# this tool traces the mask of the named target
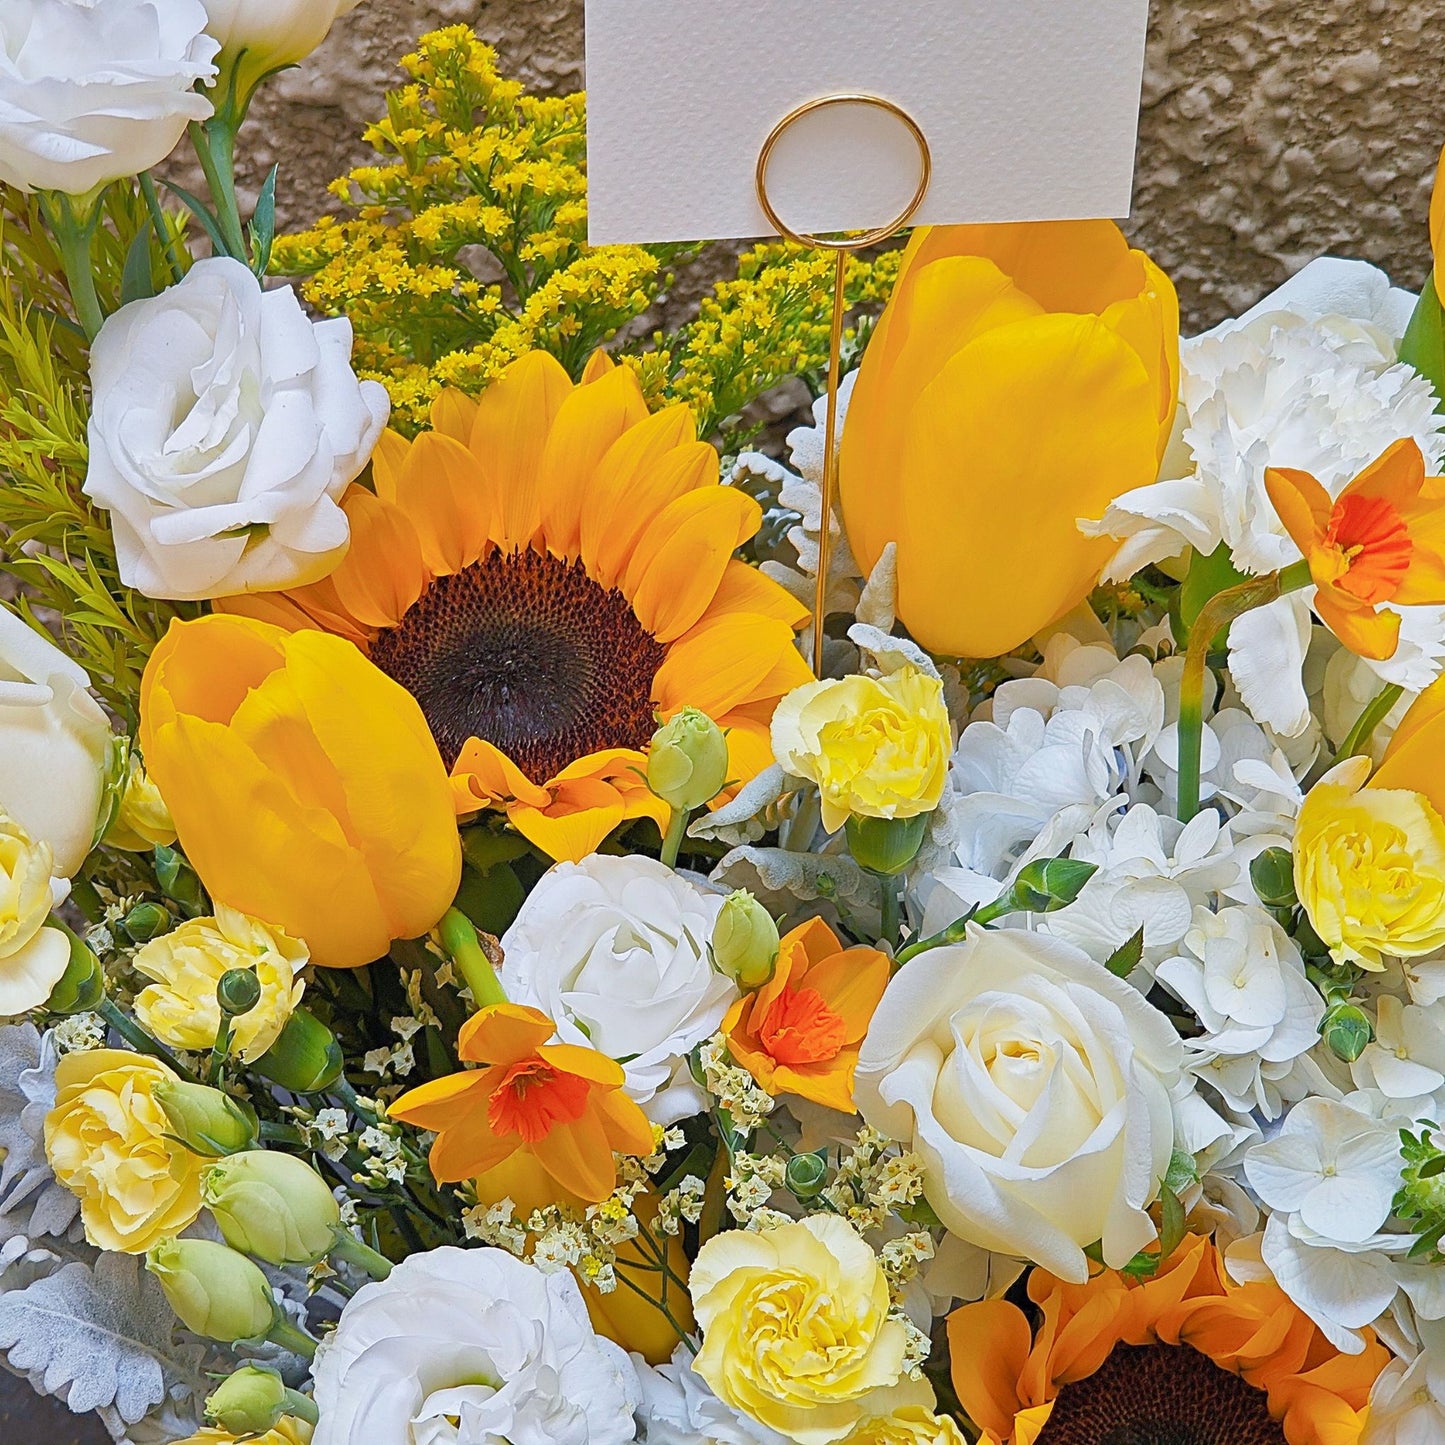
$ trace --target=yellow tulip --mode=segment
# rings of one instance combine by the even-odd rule
[[[1435,259],[1433,276],[1437,295],[1445,293],[1445,150],[1442,150],[1436,173],[1429,214],[1429,228],[1432,251]]]
[[[1371,787],[1407,790],[1423,794],[1441,815],[1445,818],[1445,768],[1440,764],[1445,748],[1445,677],[1441,677],[1420,694],[1405,713],[1389,742],[1379,766],[1370,780]]]
[[[926,228],[914,233],[898,283],[865,355],[849,408],[840,461],[840,497],[848,539],[859,564],[870,571],[889,542],[897,543],[898,614],[920,644],[938,653],[987,658],[1011,650],[1079,603],[1090,591],[1116,543],[1082,535],[1076,520],[1097,517],[1122,492],[1154,481],[1172,428],[1178,389],[1178,303],[1170,280],[1109,221]]]
[[[214,615],[173,625],[150,659],[142,685],[141,739],[148,769],[171,811],[182,848],[214,900],[279,928],[308,945],[313,963],[335,967],[360,966],[383,955],[393,939],[421,936],[438,921],[452,901],[460,878],[460,848],[447,773],[419,705],[344,639],[313,631],[293,632],[243,617]]]

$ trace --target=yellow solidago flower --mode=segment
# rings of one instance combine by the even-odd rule
[[[70,959],[70,942],[62,931],[46,926],[53,907],[64,897],[65,885],[54,877],[54,858],[48,843],[34,841],[19,823],[0,811],[0,1017],[15,1017],[43,1004],[64,975]]]
[[[247,1063],[256,1060],[272,1046],[301,999],[305,987],[296,977],[308,962],[307,947],[282,931],[223,905],[217,905],[215,917],[191,920],[145,944],[132,959],[135,970],[153,981],[134,1000],[137,1019],[155,1038],[177,1049],[210,1050],[222,1023],[216,988],[223,974],[232,969],[253,969],[261,989],[259,1003],[231,1021],[231,1050]]]
[[[144,769],[138,757],[132,754],[129,761],[127,778],[117,814],[103,840],[110,846],[126,851],[145,852],[157,846],[167,846],[176,842],[176,831],[169,811],[157,788]]]
[[[1295,840],[1295,888],[1316,932],[1335,957],[1375,971],[1384,968],[1383,955],[1413,959],[1445,946],[1445,821],[1424,794],[1391,788],[1365,787],[1372,765],[1367,757],[1353,757],[1337,765],[1309,791],[1299,815]]]
[[[310,1445],[313,1435],[313,1427],[306,1421],[294,1416],[284,1416],[273,1428],[260,1435],[250,1434],[239,1436],[223,1429],[208,1426],[191,1436],[177,1442],[176,1445],[237,1445],[243,1441],[248,1445]]]
[[[823,824],[831,833],[853,816],[904,820],[935,810],[942,796],[952,744],[950,724],[940,681],[909,665],[881,679],[858,675],[804,685],[781,700],[774,714],[771,733],[774,754],[788,772],[814,782],[820,789]]]
[[[665,827],[670,811],[646,786],[647,749],[658,723],[690,707],[702,710],[727,733],[730,781],[747,782],[772,762],[767,728],[778,698],[812,676],[793,644],[808,611],[784,590],[733,555],[761,526],[761,509],[746,493],[719,484],[717,452],[696,438],[691,413],[679,405],[649,415],[634,375],[598,355],[577,387],[551,355],[534,351],[512,366],[476,403],[453,391],[438,399],[431,430],[410,443],[387,433],[373,458],[375,493],[354,486],[343,501],[351,526],[352,545],[340,568],[322,583],[288,592],[229,599],[223,607],[295,629],[323,629],[350,640],[417,699],[448,767],[458,813],[501,808],[517,830],[555,859],[579,860],[625,820],[648,815]]]
[[[86,1238],[99,1249],[142,1254],[158,1241],[181,1232],[195,1220],[202,1208],[201,1176],[210,1163],[171,1137],[175,1129],[154,1093],[158,1084],[177,1081],[172,1071],[156,1059],[120,1050],[103,1049],[66,1054],[56,1067],[56,1101],[44,1124],[46,1154],[57,1180],[79,1198]]]
[[[851,1224],[837,1216],[819,1216],[757,1232],[735,1230],[716,1235],[703,1245],[691,1270],[689,1287],[704,1343],[692,1366],[722,1401],[801,1445],[828,1445],[845,1437],[865,1420],[877,1418],[916,1398],[917,1387],[904,1373],[908,1336],[904,1325],[889,1316],[889,1289],[877,1257]]]

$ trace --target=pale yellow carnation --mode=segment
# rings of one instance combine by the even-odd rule
[[[887,1416],[871,1418],[861,1423],[844,1441],[842,1445],[967,1445],[967,1439],[954,1421],[920,1405],[908,1405]]]
[[[65,891],[53,878],[54,860],[49,844],[33,840],[19,823],[0,812],[0,1016],[16,1016],[44,1004],[66,971],[70,954],[70,942],[61,931],[46,926],[52,909]]]
[[[205,1427],[195,1434],[175,1443],[175,1445],[231,1445],[244,1440],[246,1445],[310,1445],[314,1428],[307,1422],[297,1417],[287,1415],[283,1417],[272,1429],[261,1435],[236,1436],[225,1430],[214,1427]]]
[[[700,1250],[689,1279],[695,1315],[703,1331],[703,1345],[692,1366],[718,1397],[739,1411],[803,1445],[824,1445],[845,1439],[863,1420],[890,1414],[898,1404],[916,1400],[917,1384],[903,1376],[908,1331],[890,1316],[888,1284],[874,1252],[849,1223],[837,1216],[815,1216],[758,1232],[732,1231],[714,1236]]]
[[[816,783],[821,793],[823,825],[831,832],[842,826],[850,815],[902,820],[935,810],[942,797],[953,739],[940,681],[910,666],[880,679],[858,675],[808,684],[783,697],[774,712],[771,737],[774,755],[788,772]]]
[[[95,1247],[139,1255],[159,1240],[179,1233],[193,1222],[202,1208],[201,1176],[210,1163],[168,1137],[174,1129],[154,1093],[157,1084],[177,1077],[160,1060],[120,1050],[102,1049],[64,1055],[56,1066],[56,1103],[47,1116],[44,1128],[46,1153],[56,1178],[79,1198],[86,1237]]]
[[[1445,946],[1445,822],[1425,796],[1413,791],[1364,787],[1372,766],[1368,758],[1355,756],[1336,766],[1310,790],[1300,811],[1295,838],[1295,888],[1316,932],[1339,962],[1352,962],[1371,970],[1383,969],[1385,956],[1414,959]]]
[[[155,981],[135,998],[135,1013],[144,1027],[156,1038],[178,1049],[203,1050],[212,1048],[222,1021],[216,988],[223,974],[232,969],[253,969],[261,986],[260,1000],[251,1010],[232,1019],[231,1050],[248,1063],[262,1056],[276,1040],[302,996],[305,985],[296,978],[308,961],[307,947],[280,930],[219,904],[214,917],[192,920],[142,946],[132,962],[137,972]]]
[[[118,811],[103,840],[109,845],[122,850],[144,852],[158,846],[169,846],[176,841],[177,835],[168,807],[136,756],[132,754],[125,786]]]

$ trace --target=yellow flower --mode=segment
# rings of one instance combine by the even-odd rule
[[[889,1318],[889,1290],[878,1258],[850,1224],[837,1216],[819,1216],[759,1232],[730,1231],[712,1237],[700,1250],[689,1277],[695,1315],[705,1337],[693,1366],[721,1400],[802,1445],[823,1445],[843,1439],[865,1419],[887,1414],[917,1390],[903,1374],[907,1338],[904,1324]]]
[[[452,902],[460,876],[460,846],[446,771],[417,702],[346,641],[314,631],[292,633],[248,618],[215,615],[173,624],[147,665],[141,692],[141,740],[148,767],[171,809],[183,849],[213,899],[304,940],[315,963],[331,967],[361,966],[386,954],[392,940],[426,934]]]
[[[1168,278],[1108,221],[921,228],[906,251],[897,288],[868,347],[851,401],[840,460],[840,496],[850,546],[866,573],[891,541],[897,543],[898,613],[915,638],[932,651],[975,657],[993,657],[1018,646],[1087,596],[1115,544],[1081,534],[1076,519],[1096,517],[1123,491],[1154,482],[1172,426],[1178,387],[1178,305]]]
[[[1382,954],[1406,959],[1426,955],[1445,945],[1445,821],[1424,794],[1400,789],[1364,786],[1371,768],[1369,758],[1353,757],[1337,765],[1311,789],[1300,812],[1295,837],[1295,887],[1315,930],[1337,960],[1354,962],[1372,971],[1384,968]]]
[[[110,846],[126,851],[145,852],[157,846],[167,846],[177,841],[174,823],[159,790],[144,769],[138,757],[132,754],[125,786],[117,814],[103,840]]]
[[[1441,749],[1445,747],[1445,677],[1441,677],[1422,692],[1409,707],[1388,743],[1379,767],[1371,780],[1370,787],[1413,790],[1425,795],[1440,814],[1445,818],[1445,769],[1440,765]]]
[[[931,1409],[921,1405],[907,1405],[886,1416],[866,1420],[847,1436],[842,1445],[967,1445],[966,1438],[956,1424],[949,1418],[935,1414]]]
[[[151,1245],[188,1227],[202,1210],[201,1175],[210,1162],[169,1138],[174,1128],[154,1094],[158,1083],[176,1080],[171,1070],[154,1058],[118,1050],[105,1049],[66,1054],[56,1067],[56,1103],[47,1116],[44,1128],[46,1153],[56,1178],[80,1199],[86,1238],[98,1248],[133,1254],[144,1253]]]
[[[170,933],[147,942],[133,958],[134,969],[154,982],[135,999],[135,1012],[142,1025],[156,1038],[175,1048],[193,1050],[211,1049],[222,1022],[216,988],[223,974],[232,969],[254,969],[261,991],[257,1005],[232,1020],[231,1050],[248,1063],[263,1055],[277,1039],[305,990],[296,977],[309,961],[306,947],[282,931],[224,905],[217,905],[215,917],[187,921]]]
[[[46,927],[52,909],[65,891],[53,878],[54,858],[49,844],[33,840],[20,824],[0,811],[0,1017],[19,1015],[44,1003],[64,975],[70,958],[70,941],[57,929]]]
[[[193,1435],[175,1443],[175,1445],[235,1445],[243,1440],[246,1445],[310,1445],[313,1434],[313,1426],[296,1416],[284,1416],[272,1429],[261,1435],[237,1436],[223,1429],[208,1426]]]
[[[952,739],[940,681],[908,666],[890,675],[879,679],[859,675],[804,685],[786,696],[778,705],[772,723],[772,749],[788,772],[816,783],[821,791],[823,825],[831,832],[842,826],[850,815],[901,820],[934,810],[942,797]]]
[[[1437,295],[1445,295],[1445,150],[1442,150],[1436,173],[1429,212],[1429,229],[1434,262],[1433,278]]]

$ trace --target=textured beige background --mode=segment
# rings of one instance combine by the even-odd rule
[[[1445,0],[1154,0],[1132,234],[1176,279],[1190,330],[1243,307],[1322,251],[1366,257],[1389,268],[1398,283],[1416,288],[1429,264],[1425,217],[1434,164],[1445,135]],[[572,88],[582,84],[582,0],[364,0],[318,53],[259,100],[246,157],[246,179],[254,187],[274,159],[283,159],[283,220],[303,222],[323,183],[363,155],[356,138],[363,123],[379,113],[378,95],[394,77],[393,63],[424,28],[467,20],[500,49],[505,65],[537,87]]]

